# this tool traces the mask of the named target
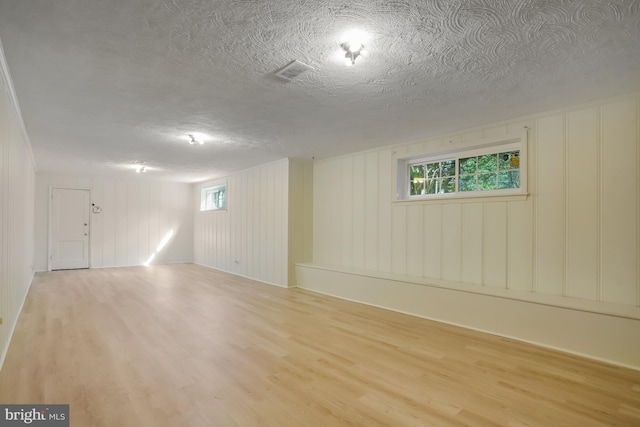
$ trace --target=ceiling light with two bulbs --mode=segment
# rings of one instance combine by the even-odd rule
[[[352,30],[344,35],[343,39],[344,41],[340,45],[344,53],[344,59],[345,65],[350,66],[355,65],[357,57],[367,57],[367,52],[365,49],[365,41],[367,41],[369,37],[364,31],[358,30]]]

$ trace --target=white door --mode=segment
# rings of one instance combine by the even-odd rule
[[[67,189],[54,188],[52,191],[50,227],[51,231],[50,258],[51,270],[89,268],[89,230],[90,194],[89,190]]]

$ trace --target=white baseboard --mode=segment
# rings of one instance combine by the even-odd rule
[[[226,270],[210,266],[196,262],[193,262],[193,264],[219,271],[223,272],[248,279],[266,284],[283,288],[291,288],[291,287],[281,284],[271,282],[253,277],[248,276],[240,274],[236,272]]]

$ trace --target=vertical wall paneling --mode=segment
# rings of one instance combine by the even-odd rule
[[[484,239],[482,251],[483,257],[483,281],[485,285],[505,288],[506,284],[508,256],[508,244],[507,235],[508,225],[507,206],[504,202],[484,203]]]
[[[424,226],[423,205],[415,205],[407,207],[406,220],[407,257],[406,274],[412,276],[423,277],[423,272],[424,246],[425,242],[424,235]]]
[[[266,281],[268,279],[264,274],[263,266],[266,255],[262,257],[260,256],[266,248],[263,244],[264,238],[263,240],[264,225],[262,221],[264,220],[264,208],[263,206],[266,201],[266,197],[261,197],[262,191],[264,170],[258,169],[252,172],[253,177],[252,178],[256,184],[252,196],[255,200],[253,220],[254,225],[252,239],[255,242],[253,246],[253,277],[264,277]]]
[[[239,273],[251,278],[282,286],[294,285],[290,263],[301,261],[303,241],[296,242],[294,233],[304,233],[304,218],[297,218],[290,215],[304,215],[312,209],[302,205],[304,199],[302,192],[311,190],[312,182],[298,186],[289,181],[290,159],[284,159],[233,174],[227,177],[193,186],[193,197],[198,201],[201,189],[224,181],[228,182],[228,204],[226,210],[201,212],[196,209],[193,232],[195,263],[235,273]],[[330,202],[313,207],[319,212],[337,218]],[[294,165],[303,169],[292,172],[292,177],[304,180],[305,169],[312,165]],[[313,245],[334,243],[329,237],[323,241],[321,237]],[[327,192],[327,201],[334,201],[337,195]],[[296,250],[296,254],[288,254],[290,246]],[[289,198],[290,190],[296,197],[295,201]],[[327,169],[327,178],[335,171]],[[295,205],[290,207],[290,203],[301,203]],[[319,165],[316,170],[323,171]]]
[[[232,236],[231,240],[232,244],[232,253],[233,257],[232,272],[242,274],[242,267],[240,261],[243,257],[242,250],[244,243],[243,229],[242,224],[246,222],[246,198],[244,192],[244,182],[243,177],[239,177],[232,182],[234,183],[227,185],[233,185],[236,191],[230,191],[229,195],[231,196],[234,204],[241,213],[240,218],[234,218],[232,232]]]
[[[594,107],[567,113],[567,175],[566,214],[567,230],[566,295],[570,296],[597,300],[598,256],[598,239],[600,222],[598,200],[599,190],[599,155],[598,151],[599,129],[599,118],[598,109]]]
[[[533,291],[533,216],[532,201],[530,197],[528,201],[522,201],[512,202],[508,204],[508,215],[509,221],[508,240],[508,248],[509,254],[507,272],[508,272],[507,283],[508,288],[516,290],[527,291]]]
[[[241,267],[241,274],[247,276],[249,275],[248,271],[250,258],[251,254],[250,249],[250,237],[251,224],[249,220],[249,213],[252,208],[249,195],[251,194],[249,190],[250,184],[247,174],[243,174],[240,178],[241,179],[233,181],[238,184],[235,191],[240,193],[242,196],[242,204],[241,206],[243,210],[240,217],[241,239],[237,244],[241,247],[239,257],[237,259]]]
[[[312,254],[310,249],[312,228],[312,198],[313,174],[313,164],[311,160],[305,159],[289,159],[289,171],[288,186],[285,199],[289,211],[284,213],[288,218],[285,224],[288,224],[288,243],[283,241],[283,249],[288,245],[288,286],[297,286],[297,280],[295,272],[295,263],[312,262]],[[287,180],[283,177],[283,185],[287,185]]]
[[[283,254],[285,262],[277,264],[278,268],[277,277],[283,277],[287,286],[292,286],[293,279],[289,277],[289,267],[291,258],[289,253],[290,249],[288,244],[290,228],[289,226],[293,219],[290,213],[289,199],[290,195],[289,191],[290,179],[291,160],[287,159],[287,167],[279,170],[276,184],[277,190],[280,195],[279,203],[276,206],[277,216],[276,218],[278,243],[277,250]]]
[[[102,213],[94,216],[99,216],[103,226],[102,230],[103,234],[101,239],[103,244],[102,253],[102,266],[107,267],[116,266],[116,261],[115,257],[116,249],[116,231],[115,212],[116,190],[115,180],[111,179],[105,179],[103,185],[103,190],[102,199],[94,198],[94,203],[102,209]],[[42,201],[42,198],[37,199]],[[37,180],[42,181],[47,182],[44,180]],[[93,265],[97,266],[98,264]]]
[[[35,236],[42,236],[45,240],[39,244],[34,243],[34,267],[35,271],[42,270],[46,270],[48,265],[48,243],[49,239],[48,232],[48,221],[38,221],[36,220],[34,224],[33,232]],[[34,200],[46,200],[50,195],[50,191],[48,183],[35,179]],[[43,264],[43,268],[39,265],[38,260],[42,260]]]
[[[287,266],[286,259],[280,263],[275,264],[276,254],[286,253],[286,249],[282,244],[282,236],[286,234],[283,226],[284,216],[288,210],[288,206],[282,202],[286,199],[285,187],[283,189],[281,183],[286,182],[286,176],[281,175],[279,170],[269,170],[269,177],[272,194],[276,195],[275,203],[270,203],[268,209],[271,216],[269,220],[270,226],[273,232],[266,237],[272,241],[270,250],[274,254],[268,258],[270,276],[272,281],[284,278],[286,285],[286,274],[282,268]],[[288,165],[284,168],[285,174],[288,169]]]
[[[150,258],[151,254],[155,252],[157,244],[151,241],[150,240],[150,211],[149,206],[150,200],[150,193],[153,183],[145,182],[141,184],[138,201],[139,205],[138,216],[138,246],[139,250],[138,259],[138,263],[145,263]]]
[[[348,267],[353,267],[353,256],[354,248],[353,244],[354,236],[354,219],[353,204],[354,206],[353,194],[355,189],[354,182],[354,176],[353,167],[354,159],[351,157],[347,157],[341,160],[341,183],[339,188],[334,189],[337,193],[341,195],[340,200],[340,207],[336,207],[342,213],[340,222],[341,226],[341,243],[340,248],[336,248],[341,254],[341,264]]]
[[[442,205],[426,205],[424,208],[424,237],[425,241],[424,246],[424,275],[429,278],[440,279],[442,276],[442,211]]]
[[[303,204],[302,216],[304,224],[304,231],[303,244],[304,248],[302,261],[307,262],[313,262],[313,206],[314,202],[313,189],[314,177],[313,160],[306,160],[303,173],[305,179],[302,198],[304,205]],[[296,200],[296,198],[290,198],[290,200]]]
[[[5,83],[4,74],[4,69],[0,67],[0,179],[0,236],[2,239],[0,242],[0,311],[6,316],[10,313],[16,312],[20,309],[14,306],[10,302],[10,283],[7,276],[8,270],[8,252],[9,236],[7,235],[8,223],[8,206],[9,200],[7,196],[8,182],[8,175],[10,132],[11,103],[9,95],[8,83]],[[4,360],[10,337],[7,328],[0,328],[0,363]],[[15,324],[8,323],[13,319],[8,318],[7,322],[12,328]]]
[[[284,216],[288,209],[287,204],[282,205],[286,198],[286,189],[282,187],[281,183],[287,183],[286,174],[288,170],[288,164],[283,169],[285,176],[281,175],[279,170],[270,169],[268,173],[271,190],[276,198],[275,203],[270,203],[268,207],[268,211],[270,215],[269,222],[272,232],[267,235],[267,239],[271,241],[270,247],[271,255],[268,259],[268,267],[270,282],[274,282],[277,280],[283,279],[288,286],[286,273],[282,269],[287,266],[287,258],[276,264],[277,254],[286,254],[286,248],[282,244],[282,237],[285,233],[286,224],[282,224],[285,220]]]
[[[169,183],[160,187],[155,191],[159,198],[157,202],[158,211],[155,235],[156,235],[156,245],[164,241],[172,232],[174,233],[182,231],[180,223],[176,223],[173,218],[175,214],[175,208],[172,203],[172,199],[174,196],[174,192],[171,188]],[[163,262],[166,259],[167,253],[164,248],[158,251],[159,247],[155,245],[156,253],[155,257],[159,262]],[[175,234],[171,241],[175,241]]]
[[[326,198],[329,191],[327,171],[329,162],[315,162],[313,166],[313,220],[312,245],[313,261],[325,265],[329,265],[327,257],[327,233],[332,229],[327,225],[328,216],[325,208],[321,205]]]
[[[324,219],[329,227],[325,229],[328,233],[323,237],[325,238],[322,252],[326,254],[326,259],[329,265],[341,265],[341,256],[344,252],[340,248],[338,242],[342,241],[341,236],[343,229],[337,225],[343,224],[343,221],[351,221],[351,218],[345,218],[342,214],[342,199],[339,197],[342,184],[342,171],[340,162],[326,162],[326,172],[329,178],[329,184],[326,192],[322,193],[325,197],[314,199],[314,210],[318,205],[322,205],[322,210],[326,212]]]
[[[442,210],[442,225],[442,278],[451,281],[461,281],[461,256],[462,234],[461,226],[462,222],[462,208],[460,204],[444,204]]]
[[[365,234],[365,191],[367,193],[365,177],[365,154],[354,156],[353,167],[353,189],[351,197],[353,199],[352,208],[353,215],[350,227],[352,231],[353,239],[352,255],[353,263],[353,267],[359,269],[364,268]]]
[[[19,107],[6,64],[2,47],[0,42],[0,315],[4,319],[0,329],[0,367],[1,367],[19,315],[33,277],[33,261],[35,253],[34,242],[34,206],[33,202],[36,189],[34,179],[35,165]]]
[[[148,207],[148,240],[150,244],[148,252],[154,253],[163,237],[160,230],[160,218],[162,198],[161,187],[160,183],[152,183],[149,188]]]
[[[240,264],[246,266],[243,270],[243,274],[249,277],[254,277],[253,247],[255,243],[254,232],[255,234],[254,221],[255,216],[253,213],[255,209],[254,191],[255,183],[252,174],[256,170],[252,170],[244,174],[243,186],[242,189],[237,188],[233,191],[244,191],[246,203],[244,205],[246,208],[246,214],[243,218],[243,229],[246,230],[245,235],[245,239],[240,243],[246,245],[243,258],[239,259]],[[196,236],[203,234],[204,227],[196,228]],[[205,252],[202,257],[207,260],[209,255]],[[198,252],[195,255],[196,262],[199,262]],[[196,216],[202,216],[197,211]]]
[[[314,222],[318,219],[320,227],[314,227],[314,260],[317,255],[323,264],[330,265],[340,265],[335,263],[335,256],[338,248],[335,245],[335,238],[340,238],[342,231],[342,219],[338,214],[338,206],[342,206],[342,200],[338,200],[339,194],[334,193],[339,183],[336,179],[336,173],[341,173],[341,169],[337,168],[339,162],[321,162],[314,165]],[[327,203],[333,199],[334,203]]]
[[[221,238],[220,243],[219,250],[222,255],[222,265],[224,270],[230,271],[230,265],[231,261],[230,256],[230,238],[231,222],[228,210],[225,214],[218,217],[218,233]],[[273,217],[273,211],[266,212],[266,216],[267,220]],[[266,193],[269,198],[271,189],[270,190],[267,185]],[[270,227],[267,231],[274,233],[273,227]]]
[[[237,254],[238,248],[238,244],[240,237],[240,218],[232,217],[227,214],[227,226],[229,230],[227,244],[227,267],[229,272],[238,273],[239,261]],[[228,201],[232,201],[238,210],[238,212],[241,212],[242,206],[241,194],[234,193],[232,196],[229,188],[232,186],[236,188],[241,188],[239,181],[240,181],[239,177],[235,177],[235,179],[227,181]]]
[[[391,176],[392,172],[391,159],[392,152],[389,149],[380,151],[378,156],[377,201],[378,203],[376,228],[377,232],[377,270],[384,272],[391,272],[391,195],[392,191]],[[314,252],[314,261],[316,256]]]
[[[139,224],[140,215],[139,214],[139,206],[140,182],[129,182],[127,186],[126,211],[126,220],[127,224]],[[145,262],[140,260],[145,256],[140,253],[139,242],[139,226],[127,227],[127,237],[126,242],[127,252],[126,265],[139,265]]]
[[[406,274],[407,256],[407,207],[402,205],[392,205],[391,220],[391,272],[398,274]]]
[[[9,237],[7,234],[8,224],[8,206],[9,200],[7,196],[10,134],[9,130],[11,113],[10,108],[11,104],[8,92],[8,85],[4,79],[4,69],[0,69],[0,180],[0,236],[2,239],[0,246],[0,309],[4,316],[8,317],[5,321],[12,329],[15,325],[15,321],[8,316],[17,317],[20,307],[14,307],[12,299],[10,296],[10,283],[7,276],[8,270],[8,251]],[[10,338],[10,333],[7,327],[0,328],[0,363],[4,361]],[[25,284],[20,284],[25,288]]]
[[[118,181],[116,184],[116,198],[114,206],[114,211],[116,227],[115,232],[115,246],[116,248],[115,265],[121,266],[128,265],[128,250],[127,246],[128,240],[128,229],[127,225],[128,215],[127,210],[128,192],[127,183],[124,181]]]
[[[240,267],[240,274],[247,276],[249,267],[248,262],[250,254],[249,230],[251,225],[249,221],[249,212],[251,208],[251,204],[249,188],[249,180],[246,174],[234,180],[231,189],[236,195],[237,197],[241,198],[241,202],[238,208],[242,209],[240,217],[236,219],[240,232],[240,236],[236,246],[238,247],[236,258]]]
[[[239,237],[238,234],[237,221],[228,217],[228,239],[227,246],[228,250],[227,257],[227,271],[232,272],[236,272],[237,268],[236,263],[237,258],[236,255],[236,243]],[[233,203],[240,212],[241,206],[240,200],[240,195],[230,191],[230,187],[238,188],[237,179],[227,180],[227,203]]]
[[[304,183],[304,208],[302,212],[302,218],[304,222],[304,237],[303,242],[304,246],[303,259],[304,262],[313,262],[313,185],[314,181],[313,166],[313,159],[306,161],[303,172],[305,180]]]
[[[270,246],[273,242],[269,239],[270,235],[269,226],[269,198],[275,201],[275,197],[267,192],[270,183],[268,175],[269,171],[268,168],[260,168],[260,202],[259,217],[260,215],[259,228],[260,232],[258,234],[260,243],[258,261],[259,259],[259,274],[267,280],[271,282],[272,278],[268,273],[269,257],[273,257],[272,249]],[[217,234],[221,236],[223,230],[218,229]]]
[[[267,265],[269,258],[272,254],[267,253],[270,249],[269,244],[272,243],[269,239],[269,234],[267,230],[269,222],[267,205],[269,202],[269,197],[267,196],[268,178],[268,172],[267,168],[260,168],[260,181],[259,206],[260,206],[259,213],[258,232],[257,237],[260,244],[256,253],[256,258],[258,261],[258,270],[265,279],[268,282],[272,280],[267,270]],[[222,234],[222,230],[218,228],[218,234]]]
[[[602,299],[607,302],[635,305],[637,301],[637,233],[636,229],[638,212],[636,211],[638,194],[637,181],[637,116],[635,100],[626,100],[602,106],[603,159],[602,218],[603,235],[602,248]]]
[[[277,171],[277,175],[275,184],[276,190],[280,196],[280,201],[275,205],[276,215],[275,221],[276,227],[276,236],[277,240],[276,253],[282,253],[284,257],[284,262],[275,264],[277,266],[276,277],[283,277],[286,286],[293,286],[293,279],[289,277],[290,250],[288,242],[290,226],[289,221],[293,219],[289,215],[290,210],[289,201],[289,187],[291,164],[290,158],[286,160],[287,167]]]
[[[304,246],[301,241],[299,246],[293,247],[289,245],[291,234],[296,238],[299,233],[300,237],[304,236],[304,228],[305,218],[301,218],[304,212],[304,198],[297,194],[294,199],[291,186],[292,174],[291,176],[292,163],[295,163],[295,169],[303,168],[303,171],[297,173],[304,177],[304,168],[310,168],[311,164],[306,161],[301,164],[297,160],[287,159],[287,168],[281,171],[279,183],[282,195],[282,199],[279,205],[282,213],[283,219],[280,223],[280,235],[281,249],[285,257],[285,261],[280,266],[280,276],[285,278],[285,286],[296,286],[295,275],[295,262],[302,262]],[[296,228],[292,228],[292,225],[297,223],[301,224]],[[293,209],[290,202],[294,203]],[[291,252],[295,250],[295,255]]]
[[[364,259],[364,268],[370,270],[376,270],[378,267],[378,249],[378,203],[380,192],[378,185],[378,154],[374,152],[366,154],[365,161],[365,190],[363,190],[364,200],[364,249],[363,253]]]
[[[564,125],[564,114],[558,114],[542,118],[537,121],[537,169],[535,174],[537,194],[536,215],[537,277],[536,292],[559,295],[563,294],[565,273],[564,269],[565,259],[565,233],[564,228],[565,224],[564,201],[565,196]]]
[[[461,281],[467,283],[482,284],[483,246],[483,206],[479,203],[472,203],[463,205],[462,218],[462,243],[461,266]]]
[[[275,240],[274,225],[274,203],[269,203],[269,194],[273,199],[276,204],[279,195],[273,194],[274,180],[274,172],[271,168],[262,170],[262,174],[265,192],[267,196],[262,202],[264,209],[264,215],[262,223],[264,227],[262,237],[262,256],[260,258],[263,262],[261,263],[263,273],[269,282],[273,282]]]
[[[103,257],[104,245],[103,239],[104,233],[104,223],[102,214],[95,214],[92,205],[90,212],[90,246],[92,249],[90,252],[90,266],[100,265],[104,265],[104,255]],[[104,182],[97,182],[92,185],[91,199],[91,203],[95,205],[95,200],[104,200]]]

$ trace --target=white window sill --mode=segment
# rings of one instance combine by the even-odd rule
[[[413,198],[409,199],[392,200],[392,203],[397,205],[430,204],[457,203],[470,203],[508,201],[523,201],[527,199],[529,195],[528,193],[515,194],[495,194],[489,195],[475,194],[471,195],[461,194],[454,194],[444,197]]]

